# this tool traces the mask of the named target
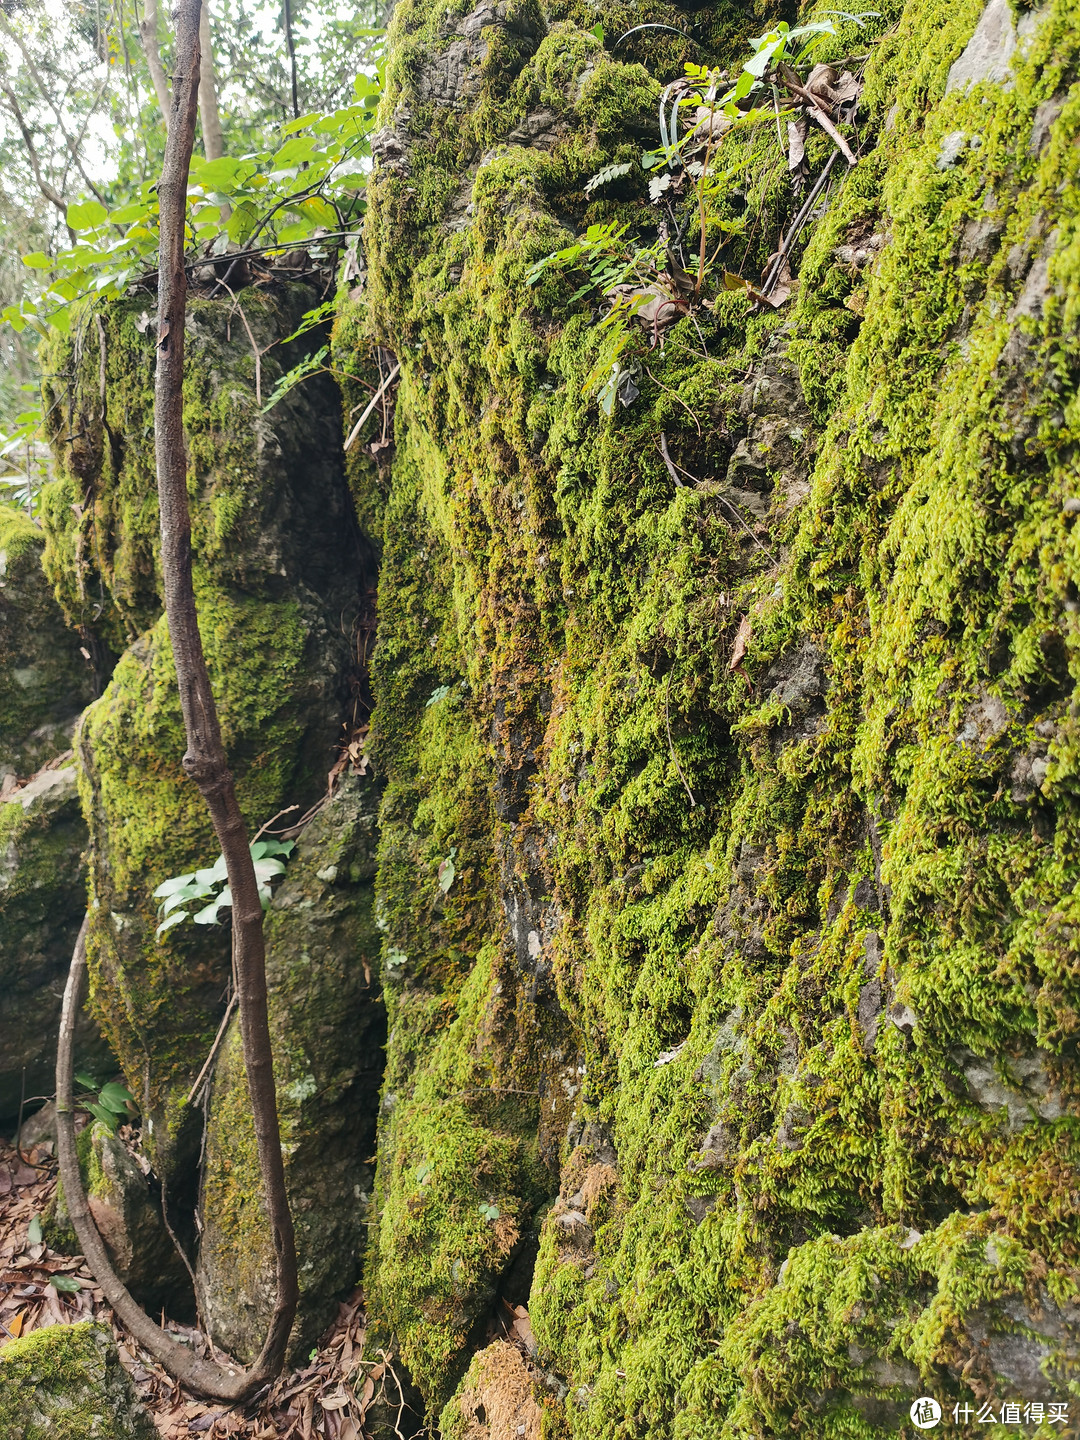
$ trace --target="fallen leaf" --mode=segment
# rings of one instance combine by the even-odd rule
[[[747,647],[752,631],[750,618],[747,614],[741,620],[735,638],[732,652],[729,662],[729,670],[735,671],[741,664],[747,652]]]
[[[805,143],[808,127],[805,117],[796,121],[788,120],[787,125],[789,146],[788,155],[788,161],[789,171],[793,173],[803,165],[805,154]]]

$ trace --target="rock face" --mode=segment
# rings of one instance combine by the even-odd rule
[[[544,1366],[566,1390],[551,1431],[577,1439],[895,1434],[915,1384],[949,1402],[1012,1403],[1035,1389],[1061,1403],[1080,1358],[1072,1316],[1033,1305],[1036,1292],[1071,1297],[1077,1226],[1076,950],[1080,647],[1077,151],[1072,84],[1080,43],[1074,0],[1053,0],[1018,21],[1005,3],[900,0],[840,34],[820,58],[866,54],[854,166],[834,162],[830,190],[788,256],[797,287],[777,311],[713,281],[711,308],[625,348],[623,399],[605,416],[589,374],[611,370],[586,269],[530,282],[529,267],[604,221],[659,235],[638,156],[657,143],[656,109],[685,62],[739,65],[759,28],[755,6],[639,12],[695,38],[632,29],[625,10],[497,5],[461,13],[421,0],[397,10],[368,213],[366,293],[350,297],[336,334],[362,366],[376,343],[401,360],[392,466],[360,446],[351,462],[355,502],[383,543],[372,748],[385,781],[378,886],[390,1035],[379,1133],[376,1228],[366,1282],[372,1310],[437,1415],[521,1286]],[[724,135],[731,184],[713,227],[746,219],[721,252],[726,269],[761,278],[800,206],[766,126]],[[447,1412],[462,1434],[480,1425],[475,1370]],[[834,153],[824,131],[806,136],[807,188]],[[585,182],[612,163],[630,169],[586,195]]]
[[[70,746],[70,737],[77,716],[98,692],[97,679],[89,661],[90,653],[80,637],[65,626],[64,617],[53,596],[41,564],[46,535],[24,513],[7,504],[0,504],[0,781],[11,775],[25,781],[42,765]]]
[[[98,681],[80,637],[67,628],[41,564],[46,535],[21,511],[0,503],[0,989],[5,994],[0,1030],[0,1122],[16,1116],[21,1092],[28,1097],[51,1092],[60,999],[77,932],[85,910],[85,868],[82,857],[86,836],[71,766],[48,769],[69,749],[77,716],[97,692]],[[107,1057],[94,1026],[85,1020],[80,1033],[81,1061],[100,1064]]]
[[[51,1093],[54,1087],[55,1053],[60,1006],[75,940],[86,907],[84,850],[87,835],[79,804],[74,768],[70,765],[43,771],[0,804],[0,989],[4,995],[0,1037],[0,1120],[16,1116],[21,1094],[32,1097]],[[77,1034],[78,1065],[83,1068],[107,1070],[113,1064],[93,1022],[86,1015]]]
[[[180,1209],[192,1207],[201,1115],[186,1104],[187,1092],[208,1055],[224,1009],[229,973],[228,928],[183,926],[158,941],[154,888],[167,877],[213,863],[217,850],[203,801],[180,767],[185,745],[171,652],[161,604],[151,427],[154,343],[139,304],[110,307],[93,357],[59,344],[49,369],[71,380],[54,398],[58,438],[59,477],[43,494],[48,568],[71,623],[88,626],[121,655],[107,688],[82,721],[76,743],[82,801],[90,832],[91,927],[88,942],[92,1004],[144,1112],[146,1148]],[[230,329],[227,306],[195,301],[191,308],[185,422],[192,475],[196,588],[205,650],[242,809],[253,831],[287,805],[299,816],[324,789],[355,677],[368,554],[352,516],[342,472],[339,400],[332,386],[317,381],[296,391],[265,417],[255,403],[251,348],[242,327]],[[245,300],[245,312],[262,348],[292,331],[314,295],[295,284]],[[276,348],[263,366],[263,384],[301,357],[295,345]],[[101,421],[99,365],[106,365],[107,417]]]
[[[266,921],[270,1019],[289,1197],[297,1236],[301,1300],[291,1348],[302,1355],[335,1316],[335,1304],[356,1282],[372,1216],[373,1150],[385,1035],[385,1015],[378,989],[379,935],[373,914],[378,791],[371,780],[356,775],[343,780],[333,798],[303,833]],[[201,1237],[197,1273],[201,1308],[219,1343],[246,1362],[260,1350],[272,1306],[272,1254],[260,1190],[258,1165],[237,1024],[233,1020],[215,1071],[209,1106],[200,1208]]]
[[[147,1411],[139,1402],[130,1381],[122,1367],[111,1335],[104,1328],[86,1321],[77,1325],[45,1327],[0,1348],[0,1434],[19,1440],[155,1440],[158,1433]]]

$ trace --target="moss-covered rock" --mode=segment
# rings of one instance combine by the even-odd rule
[[[153,1316],[165,1310],[173,1320],[192,1320],[195,1313],[190,1275],[169,1233],[163,1214],[160,1187],[148,1178],[145,1157],[140,1164],[120,1137],[100,1122],[91,1122],[79,1135],[77,1143],[80,1166],[89,1209],[118,1277],[142,1306]],[[48,1221],[47,1236],[51,1247],[69,1253],[79,1252],[60,1180],[56,1194],[56,1202]],[[182,1226],[182,1217],[172,1217]]]
[[[303,834],[266,919],[268,991],[280,1120],[290,1204],[296,1228],[301,1299],[291,1347],[303,1354],[334,1317],[336,1301],[355,1285],[372,1215],[373,1155],[386,1019],[378,984],[379,936],[373,913],[378,790],[370,778],[347,776]],[[200,1209],[202,1227],[197,1272],[201,1308],[217,1340],[242,1359],[250,1359],[262,1346],[273,1298],[272,1252],[261,1192],[255,1140],[237,1023],[233,1020],[215,1070],[209,1106]]]
[[[42,765],[68,748],[76,717],[99,691],[86,642],[66,627],[41,565],[46,535],[22,510],[0,503],[0,779],[10,775],[26,780]]]
[[[180,768],[185,742],[168,635],[161,607],[152,434],[153,341],[134,302],[117,302],[98,317],[108,396],[102,419],[100,358],[59,343],[49,368],[56,376],[57,441],[72,433],[78,441],[57,449],[62,475],[45,492],[46,562],[70,619],[92,625],[116,648],[126,646],[103,696],[86,714],[77,738],[82,799],[91,841],[91,925],[88,942],[92,1003],[146,1117],[146,1148],[183,1209],[193,1203],[191,1155],[201,1121],[185,1104],[188,1091],[209,1051],[224,1008],[229,972],[228,929],[184,926],[158,941],[153,890],[165,878],[212,862],[217,851],[203,800]],[[264,415],[256,402],[252,346],[226,303],[193,302],[185,379],[185,409],[196,589],[204,647],[242,810],[253,830],[290,804],[302,812],[325,786],[352,688],[368,551],[354,523],[342,472],[339,404],[334,386],[317,376]],[[300,285],[269,293],[245,290],[241,303],[263,355],[259,377],[266,390],[301,355],[300,342],[274,349],[273,342],[290,334],[314,294]]]
[[[74,766],[43,771],[0,805],[0,988],[4,993],[3,1021],[0,1025],[0,1119],[16,1116],[21,1094],[28,1098],[51,1093],[54,1086],[55,1054],[61,1000],[75,941],[86,907],[84,848],[87,834],[79,805]],[[91,1068],[111,1064],[95,1025],[86,1014],[80,1022],[76,1040],[79,1065]]]
[[[439,1422],[439,1433],[443,1440],[541,1440],[545,1404],[551,1404],[555,1397],[546,1393],[537,1373],[518,1348],[504,1340],[497,1340],[474,1357],[458,1392],[442,1411]]]
[[[371,1301],[436,1412],[460,1378],[513,1263],[493,1227],[544,1222],[529,1308],[543,1360],[568,1387],[561,1426],[578,1440],[893,1435],[915,1382],[950,1405],[1036,1394],[1064,1403],[1078,1379],[1076,984],[1078,595],[1077,123],[1075,0],[1054,0],[1015,23],[999,4],[995,24],[1014,49],[1003,75],[972,71],[981,3],[895,0],[866,29],[841,32],[833,56],[867,52],[858,158],[793,250],[798,296],[775,314],[730,291],[650,353],[645,335],[630,341],[641,398],[606,418],[581,392],[604,342],[569,279],[527,286],[527,267],[594,218],[657,225],[635,194],[585,200],[582,182],[607,161],[633,159],[672,61],[630,65],[578,15],[401,4],[369,209],[369,292],[338,321],[338,343],[362,355],[376,340],[402,358],[392,473],[355,461],[353,488],[383,539],[374,749],[387,776],[378,880],[390,1038],[381,1131]],[[725,141],[746,226],[729,263],[757,276],[798,207],[769,129]],[[832,151],[821,133],[806,142],[812,176]],[[675,484],[660,452],[660,436],[689,484]]]
[[[39,1329],[0,1348],[0,1434],[19,1440],[155,1440],[157,1430],[122,1367],[112,1335],[100,1325],[87,1322],[74,1325],[57,1325]]]

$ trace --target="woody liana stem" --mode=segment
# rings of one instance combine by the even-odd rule
[[[225,860],[232,899],[232,938],[243,1052],[274,1259],[276,1295],[267,1335],[259,1356],[248,1370],[232,1371],[202,1359],[180,1345],[142,1311],[116,1276],[89,1211],[76,1157],[71,1088],[74,1027],[85,970],[86,923],[77,944],[65,997],[57,1066],[58,1147],[61,1173],[74,1227],[93,1274],[116,1313],[140,1343],[182,1383],[206,1395],[226,1400],[244,1399],[277,1374],[282,1367],[298,1297],[294,1232],[286,1194],[268,1020],[262,909],[247,833],[224,752],[216,707],[203,651],[194,596],[182,392],[187,284],[184,251],[187,185],[194,138],[200,73],[200,0],[181,0],[176,7],[176,61],[167,144],[158,192],[160,236],[157,357],[155,385],[155,440],[165,606],[186,734],[183,768],[205,798]]]

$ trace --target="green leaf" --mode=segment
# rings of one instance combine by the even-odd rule
[[[170,895],[182,889],[196,879],[195,872],[189,874],[173,877],[163,882],[153,891],[153,898],[159,898]]]
[[[162,934],[177,925],[182,923],[190,918],[187,912],[182,909],[177,909],[170,914],[157,928],[154,935],[159,938]]]
[[[95,1102],[87,1102],[84,1107],[96,1119],[105,1125],[112,1132],[116,1131],[118,1124],[118,1117],[107,1108]]]
[[[192,176],[193,183],[205,191],[214,190],[231,193],[244,162],[233,158],[223,157],[203,164]]]
[[[291,135],[308,127],[315,123],[323,120],[322,112],[315,111],[299,117],[289,122],[281,128],[284,135]]]
[[[196,872],[194,878],[203,884],[212,884],[220,882],[227,878],[227,871],[224,856],[219,856],[212,867],[207,867]]]
[[[74,1075],[75,1082],[81,1086],[92,1091],[96,1092],[98,1088],[98,1083],[95,1077],[87,1072],[79,1072]]]
[[[27,1231],[27,1238],[30,1245],[37,1245],[42,1242],[43,1234],[40,1217],[35,1214],[30,1220]]]
[[[438,872],[438,885],[443,894],[447,894],[456,877],[456,869],[452,858],[447,858],[440,864]]]
[[[72,204],[67,207],[66,216],[67,224],[76,231],[95,229],[107,221],[109,212],[105,206],[94,200],[81,203]]]
[[[229,239],[239,245],[243,245],[251,234],[258,221],[258,212],[254,204],[249,200],[245,200],[236,206],[227,224],[226,229]]]
[[[293,166],[308,159],[315,151],[317,147],[315,140],[309,136],[295,136],[287,141],[276,153],[273,157],[273,168],[277,170]]]
[[[208,905],[191,917],[195,924],[209,925],[218,923],[218,911],[231,903],[231,896],[227,889]]]
[[[603,23],[599,22],[589,31],[603,44],[605,37],[605,32]]]
[[[109,212],[109,223],[122,225],[129,224],[147,219],[152,213],[156,214],[156,209],[152,211],[145,203],[134,202]]]
[[[111,1082],[102,1087],[98,1097],[99,1102],[107,1109],[116,1114],[128,1114],[128,1102],[133,1102],[133,1096],[123,1085],[116,1082]]]
[[[38,269],[48,269],[53,267],[53,262],[52,258],[43,252],[31,252],[22,256],[22,263],[29,268]]]
[[[58,1274],[50,1277],[48,1284],[60,1293],[73,1294],[80,1292],[82,1287],[78,1279],[66,1275]]]

